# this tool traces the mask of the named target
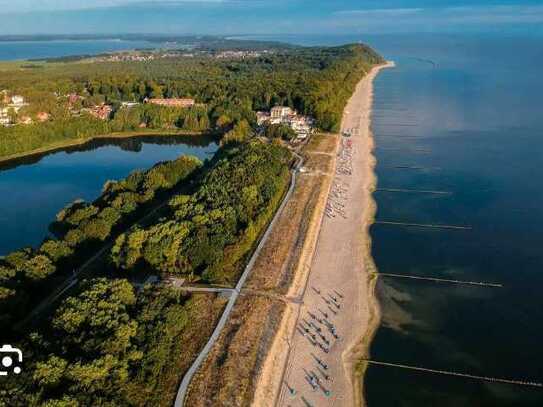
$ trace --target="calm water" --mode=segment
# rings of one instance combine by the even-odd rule
[[[378,225],[372,226],[373,254],[380,272],[461,280],[497,282],[505,285],[502,289],[433,283],[382,277],[378,284],[378,294],[384,318],[370,350],[374,360],[502,378],[543,382],[543,146],[542,81],[543,43],[541,38],[504,35],[365,35],[339,37],[297,36],[267,37],[309,45],[328,45],[364,41],[398,64],[398,69],[383,71],[376,80],[373,129],[376,140],[378,187],[449,191],[452,195],[439,195],[377,192],[378,220],[433,224],[468,225],[474,227],[471,231],[426,229]],[[543,390],[502,384],[491,384],[386,367],[370,366],[366,378],[366,396],[369,406],[463,407],[468,406],[543,406]]]
[[[496,377],[543,382],[543,296],[540,291],[543,286],[543,117],[541,113],[543,41],[526,38],[449,36],[445,37],[377,38],[377,47],[389,58],[397,61],[399,68],[383,72],[376,80],[373,130],[376,137],[379,187],[449,191],[453,195],[377,192],[378,220],[473,226],[473,231],[438,230],[380,225],[372,226],[373,254],[380,272],[501,283],[505,288],[484,288],[386,278],[381,278],[378,288],[384,319],[370,350],[375,360]],[[501,384],[489,384],[384,367],[370,367],[366,380],[369,406],[543,406],[543,390]],[[409,165],[416,169],[396,168]]]
[[[14,60],[61,57],[71,55],[94,55],[106,52],[147,48],[153,48],[158,45],[149,42],[143,41],[111,40],[60,40],[56,41],[10,41],[4,42],[0,41],[0,60]]]
[[[0,244],[0,256],[20,247],[39,245],[48,233],[48,227],[55,216],[65,205],[79,198],[90,201],[98,197],[104,184],[107,180],[124,178],[135,169],[146,169],[161,161],[174,159],[179,156],[185,154],[196,156],[201,159],[210,158],[218,147],[214,140],[200,137],[167,136],[169,137],[142,137],[119,140],[100,140],[81,146],[39,157],[27,158],[16,163],[0,166]]]

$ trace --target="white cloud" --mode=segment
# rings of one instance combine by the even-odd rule
[[[409,15],[416,14],[424,11],[424,8],[391,8],[387,9],[369,9],[347,10],[343,10],[332,13],[338,16],[361,17],[381,16],[386,17],[391,17]]]
[[[509,5],[499,5],[487,7],[479,6],[449,7],[436,14],[452,23],[462,23],[469,24],[478,23],[482,24],[487,23],[501,24],[506,23],[530,23],[543,22],[543,6]]]
[[[487,6],[477,5],[475,6],[452,7],[372,9],[344,10],[333,13],[328,20],[321,20],[320,24],[331,29],[355,30],[363,32],[383,32],[414,31],[418,30],[427,31],[432,31],[450,27],[465,27],[497,25],[504,24],[543,23],[543,6],[515,5],[497,5]]]
[[[194,4],[201,3],[222,3],[229,2],[229,0],[14,0],[0,0],[0,13],[13,13],[39,11],[77,10],[83,9],[117,7],[143,4],[152,5],[152,4],[161,5],[185,4],[190,3]]]

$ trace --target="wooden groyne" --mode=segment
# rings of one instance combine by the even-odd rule
[[[407,275],[388,273],[370,273],[373,275],[377,276],[401,278],[416,280],[430,281],[442,283],[447,283],[465,285],[470,285],[486,287],[503,288],[503,285],[498,283],[484,282],[468,281],[449,279],[430,277],[419,276]]]
[[[388,221],[375,221],[374,224],[388,225],[399,226],[414,227],[427,228],[442,229],[465,230],[472,230],[471,226],[452,225],[430,224],[410,223],[406,222]]]
[[[426,368],[402,364],[385,362],[366,359],[363,360],[369,364],[388,367],[392,367],[429,373],[434,374],[453,376],[482,381],[508,384],[541,388],[543,388],[543,384],[539,382],[512,379],[498,378],[475,375],[467,373],[450,371]]]
[[[447,195],[451,195],[454,193],[450,191],[427,190],[408,189],[402,188],[377,188],[376,191],[379,192],[389,192],[410,193],[419,193],[430,194]]]
[[[439,167],[429,167],[419,166],[401,165],[398,165],[394,166],[386,166],[382,168],[392,169],[396,169],[415,170],[419,170],[438,171],[442,169]]]
[[[389,126],[394,127],[415,127],[419,126],[419,124],[413,123],[379,123],[380,128],[381,127],[385,127]]]
[[[429,59],[420,58],[414,57],[415,60],[424,63],[431,64],[433,68],[437,68],[438,64],[435,62]]]
[[[386,151],[391,151],[406,152],[406,150],[405,148],[389,148],[377,146],[375,149],[377,150]],[[424,153],[431,153],[431,150],[425,149],[414,148],[410,149],[407,149],[407,150],[411,152]]]
[[[400,135],[390,134],[378,134],[373,137],[378,138],[390,138],[409,139],[422,139],[426,137],[421,136]]]

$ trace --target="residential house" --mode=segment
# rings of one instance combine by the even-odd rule
[[[271,109],[270,115],[271,113],[271,119],[274,120],[278,120],[276,119],[282,120],[288,116],[295,114],[297,113],[290,108],[291,107],[280,106],[276,106]]]
[[[82,110],[87,112],[92,116],[101,120],[105,120],[109,119],[113,110],[111,106],[105,104],[101,104],[88,109],[82,109]]]
[[[151,104],[163,106],[174,107],[181,107],[186,108],[191,107],[195,105],[195,100],[190,98],[171,98],[167,99],[157,98],[152,98],[150,99],[146,99],[145,102]]]
[[[1,98],[2,102],[7,105],[8,104],[11,102],[11,97],[10,99],[9,92],[6,90],[2,90],[1,92],[0,90]]]
[[[9,113],[9,108],[5,107],[6,108],[0,108],[0,125],[6,126],[11,124],[11,119]]]
[[[48,120],[49,120],[50,116],[49,113],[45,112],[38,112],[36,115],[36,119],[40,122],[44,122]]]
[[[11,97],[11,105],[16,106],[22,107],[25,105],[24,98],[24,97],[19,95],[15,95]]]
[[[72,107],[78,102],[85,99],[84,97],[74,93],[67,95],[68,104]]]
[[[256,113],[257,119],[257,125],[261,126],[262,125],[267,122],[271,119],[271,117],[270,113],[266,112],[260,112],[260,111]]]
[[[33,121],[31,117],[26,115],[19,118],[18,121],[21,124],[28,125],[33,123]]]

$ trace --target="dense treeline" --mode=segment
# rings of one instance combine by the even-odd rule
[[[171,214],[152,226],[144,229],[138,227],[130,232],[120,235],[111,253],[111,257],[116,266],[127,271],[152,270],[162,274],[176,274],[191,279],[203,278],[208,281],[219,282],[232,281],[239,270],[239,264],[252,247],[273,213],[287,186],[289,177],[288,164],[291,155],[282,147],[254,142],[250,142],[227,150],[202,180],[198,189],[191,195],[178,195],[169,202]]]
[[[263,135],[264,136],[270,139],[282,139],[287,141],[292,140],[296,137],[296,133],[289,126],[282,124],[268,124],[264,126]]]
[[[105,135],[115,132],[140,132],[145,129],[179,129],[188,132],[198,132],[205,131],[210,129],[209,115],[205,107],[181,108],[167,107],[152,105],[141,105],[131,108],[118,108],[112,120],[108,121],[101,120],[84,113],[78,117],[70,117],[66,110],[49,122],[9,127],[0,127],[0,158],[30,151],[72,140],[90,138],[101,135]]]
[[[178,372],[172,371],[173,360],[184,350],[184,344],[179,342],[180,335],[191,326],[191,322],[202,310],[196,309],[195,300],[165,287],[148,287],[139,294],[128,280],[101,278],[83,282],[75,295],[65,299],[40,330],[27,338],[23,346],[26,362],[23,374],[6,378],[0,384],[0,405],[14,407],[40,406],[53,407],[114,406],[155,406],[171,404],[171,395],[163,395],[164,390],[171,392],[170,375],[175,386]],[[169,398],[168,404],[162,401]]]
[[[189,131],[202,131],[210,129],[210,123],[207,109],[204,107],[180,108],[159,106],[155,105],[141,105],[131,108],[118,109],[110,125],[111,130],[115,132],[129,131],[138,130],[143,125],[147,128],[159,129],[164,128],[177,128]]]
[[[26,248],[9,254],[0,260],[0,329],[6,329],[11,326],[12,322],[25,315],[29,307],[36,304],[47,292],[44,288],[56,277],[63,278],[101,247],[107,239],[112,238],[133,221],[142,216],[146,209],[154,202],[157,195],[166,193],[194,173],[201,165],[199,159],[183,156],[173,161],[161,163],[146,171],[135,171],[124,180],[107,182],[100,197],[92,203],[78,202],[69,205],[57,215],[57,220],[51,226],[52,231],[57,235],[58,239],[48,239],[37,249]]]
[[[25,95],[30,103],[29,109],[48,111],[52,113],[52,123],[37,137],[41,125],[0,128],[0,138],[5,141],[0,148],[0,157],[71,138],[86,137],[113,130],[110,125],[86,118],[75,119],[67,115],[67,107],[62,105],[63,98],[51,96],[75,93],[85,97],[82,103],[90,105],[103,102],[117,106],[123,101],[141,102],[146,98],[192,97],[207,107],[206,114],[196,109],[195,118],[181,118],[166,109],[158,109],[162,118],[155,121],[151,119],[144,121],[152,127],[180,126],[189,130],[216,128],[226,133],[244,119],[251,125],[255,122],[254,111],[269,109],[276,105],[287,105],[303,113],[315,116],[318,126],[326,130],[337,130],[344,107],[356,84],[374,64],[382,62],[382,58],[368,47],[360,44],[329,48],[302,48],[281,51],[256,58],[223,60],[209,57],[176,58],[143,62],[117,62],[62,64],[46,64],[44,69],[8,72],[0,77],[0,87]],[[134,113],[118,109],[114,119],[116,131],[131,131],[146,114],[138,109]]]

